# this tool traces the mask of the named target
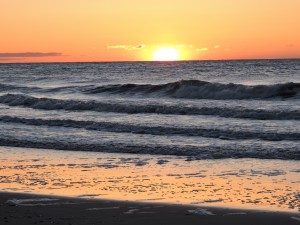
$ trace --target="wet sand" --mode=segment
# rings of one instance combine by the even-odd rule
[[[300,207],[300,177],[299,162],[295,161],[247,159],[205,160],[191,160],[185,157],[179,157],[119,154],[83,152],[76,152],[0,147],[0,191],[37,194],[87,198],[112,199],[122,201],[181,204],[189,204],[201,207],[203,206],[263,210],[300,212]]]
[[[244,210],[228,209],[208,207],[198,207],[194,206],[156,203],[144,203],[124,201],[116,201],[93,199],[84,199],[64,197],[13,193],[8,193],[2,192],[0,195],[0,224],[9,224],[13,225],[28,224],[63,224],[67,225],[112,224],[129,224],[133,225],[148,224],[177,224],[184,225],[193,224],[226,225],[230,224],[257,225],[287,225],[300,224],[300,213],[292,213]]]
[[[182,157],[118,154],[83,152],[76,152],[0,147],[0,224],[85,224],[198,224],[212,225],[217,224],[281,225],[300,224],[299,163],[295,161],[246,159],[206,160],[194,160],[190,158]]]

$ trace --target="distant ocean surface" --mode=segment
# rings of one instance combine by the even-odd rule
[[[8,146],[64,150],[127,153],[186,156],[190,159],[251,158],[267,159],[300,160],[300,60],[243,60],[239,61],[197,61],[175,62],[133,62],[111,63],[58,63],[26,64],[0,64],[0,146]]]

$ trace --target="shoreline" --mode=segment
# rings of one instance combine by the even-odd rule
[[[7,224],[79,224],[77,225],[86,224],[142,224],[199,224],[201,223],[213,225],[238,224],[248,225],[252,224],[261,225],[265,224],[280,225],[295,225],[300,223],[300,213],[292,212],[277,212],[240,209],[235,209],[211,207],[204,207],[184,205],[157,203],[150,203],[126,201],[121,201],[94,199],[65,197],[61,196],[38,195],[34,194],[22,193],[0,192],[0,224]]]
[[[194,207],[208,207],[252,210],[300,212],[299,191],[299,168],[298,163],[290,161],[244,159],[240,160],[229,159],[221,160],[186,161],[186,159],[176,157],[99,153],[78,152],[70,154],[70,152],[19,148],[8,148],[0,147],[0,172],[0,192],[29,193],[56,196],[83,197],[102,199],[161,204],[167,203],[188,205]],[[243,163],[243,168],[239,167]]]

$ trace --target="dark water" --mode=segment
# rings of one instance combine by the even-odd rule
[[[0,145],[52,149],[131,153],[188,156],[195,159],[220,158],[235,158],[300,159],[300,60],[251,60],[249,61],[204,61],[178,62],[88,63],[30,64],[0,64]]]

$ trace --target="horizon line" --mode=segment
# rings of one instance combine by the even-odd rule
[[[234,59],[236,58],[228,59],[201,59],[181,60],[176,60],[164,61],[144,60],[128,60],[108,61],[55,61],[47,62],[43,61],[37,62],[29,62],[31,61],[25,62],[1,62],[0,60],[0,65],[3,64],[53,64],[51,63],[56,64],[62,63],[60,64],[69,63],[174,63],[187,62],[206,61],[246,61],[265,60],[300,60],[300,57],[293,57],[289,58],[250,58]]]

